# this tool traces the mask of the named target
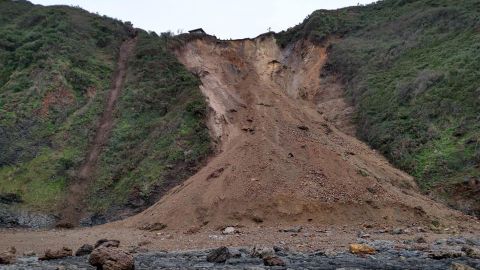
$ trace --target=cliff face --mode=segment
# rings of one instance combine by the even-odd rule
[[[479,194],[480,190],[480,85],[478,79],[480,67],[480,19],[480,3],[475,0],[460,1],[447,0],[435,1],[419,0],[415,1],[387,0],[370,5],[346,8],[333,11],[319,10],[314,12],[302,23],[276,36],[284,47],[298,40],[305,39],[320,43],[333,36],[338,38],[330,46],[326,73],[334,74],[344,83],[346,96],[355,108],[354,117],[357,123],[356,133],[358,137],[383,154],[397,167],[411,174],[423,191],[456,208],[477,216],[480,208]]]
[[[449,223],[461,215],[420,195],[412,177],[394,168],[383,158],[358,140],[342,131],[350,131],[351,126],[346,119],[345,112],[348,108],[335,91],[334,78],[321,78],[320,73],[328,56],[326,47],[316,46],[308,42],[299,42],[283,50],[278,47],[275,38],[267,35],[252,40],[220,41],[209,38],[194,39],[178,49],[177,54],[182,63],[201,78],[201,87],[211,110],[209,124],[218,143],[218,153],[196,174],[168,193],[157,203],[145,211],[125,221],[126,226],[145,228],[160,223],[175,229],[187,229],[191,226],[214,228],[232,224],[252,225],[259,223],[271,226],[282,224],[360,224],[366,220],[376,225],[428,223],[436,219]],[[328,117],[321,111],[328,111]],[[332,106],[332,101],[339,105]]]
[[[478,82],[480,66],[479,1],[419,1],[386,0],[375,4],[332,11],[317,10],[301,24],[281,33],[243,40],[223,41],[200,35],[172,36],[166,33],[159,35],[132,28],[130,24],[66,6],[43,7],[23,1],[0,1],[0,189],[0,226],[52,226],[64,215],[75,224],[92,225],[128,217],[156,204],[125,224],[142,227],[153,220],[173,226],[223,224],[227,221],[245,223],[292,223],[305,220],[320,223],[358,223],[367,218],[378,223],[426,222],[458,215],[418,194],[427,192],[457,209],[476,215],[479,209],[480,175],[480,86]],[[397,169],[357,138],[383,154]]]

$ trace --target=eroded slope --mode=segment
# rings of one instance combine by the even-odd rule
[[[336,83],[319,77],[327,56],[325,48],[301,42],[284,50],[280,50],[272,36],[263,36],[254,40],[222,41],[207,38],[191,41],[178,51],[179,58],[187,67],[200,76],[203,84],[201,88],[211,107],[211,131],[219,143],[219,153],[201,170],[184,183],[171,191],[156,204],[142,213],[126,221],[127,226],[142,227],[149,224],[162,223],[171,228],[186,228],[194,226],[221,226],[229,224],[248,224],[261,223],[266,225],[309,222],[315,224],[357,224],[366,222],[374,224],[411,224],[438,219],[449,223],[449,217],[462,216],[418,194],[415,184],[410,176],[394,168],[382,157],[354,138],[337,129],[335,125],[346,130],[351,130],[347,115],[351,110],[331,87]]]

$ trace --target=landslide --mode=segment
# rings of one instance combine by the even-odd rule
[[[356,130],[358,137],[383,154],[397,167],[412,175],[423,192],[431,194],[436,199],[471,215],[480,216],[480,83],[480,2],[476,0],[457,1],[453,0],[426,1],[386,0],[363,6],[349,7],[337,10],[316,10],[300,24],[276,35],[281,47],[304,38],[318,43],[330,36],[339,36],[338,42],[333,42],[330,48],[327,73],[334,73],[344,82],[346,96],[355,107],[354,118],[358,124]]]
[[[182,184],[171,190],[154,205],[142,213],[124,221],[123,226],[145,228],[160,223],[172,229],[182,229],[234,225],[274,225],[295,223],[356,225],[368,223],[377,226],[399,224],[429,224],[434,221],[444,224],[453,223],[466,217],[435,202],[420,194],[411,176],[393,167],[380,155],[363,143],[350,135],[354,128],[349,120],[352,110],[343,99],[342,88],[334,76],[320,76],[328,57],[328,41],[320,46],[301,40],[281,50],[272,34],[253,39],[221,41],[212,37],[194,38],[176,51],[177,55],[182,63],[202,79],[201,89],[209,105],[209,128],[217,143],[217,153],[205,167]]]

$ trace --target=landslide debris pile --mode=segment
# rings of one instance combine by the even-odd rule
[[[159,202],[140,214],[125,221],[126,225],[140,228],[154,224],[176,229],[207,226],[215,227],[231,224],[275,224],[307,222],[317,224],[413,224],[441,220],[446,223],[452,217],[461,217],[458,213],[451,211],[419,194],[412,177],[394,168],[383,158],[358,140],[341,131],[350,132],[351,126],[346,119],[350,111],[345,102],[338,101],[341,94],[332,89],[341,90],[333,77],[322,78],[320,74],[328,56],[326,47],[300,41],[283,49],[279,48],[273,36],[266,35],[253,39],[230,41],[221,41],[211,37],[193,39],[177,50],[177,55],[182,63],[202,79],[201,89],[207,99],[210,108],[208,125],[217,143],[218,152],[203,169],[186,181],[166,194]],[[324,113],[327,107],[328,115]]]
[[[333,74],[343,81],[346,96],[355,107],[354,117],[357,122],[357,136],[384,155],[397,167],[413,175],[422,191],[430,193],[438,200],[472,215],[480,216],[480,88],[479,78],[480,74],[480,2],[476,0],[441,0],[437,1],[423,0],[386,0],[367,5],[362,5],[335,10],[316,10],[300,24],[276,35],[282,47],[305,38],[319,43],[332,35],[338,39],[330,46],[327,74]]]

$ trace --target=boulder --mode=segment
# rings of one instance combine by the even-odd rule
[[[63,249],[55,250],[47,249],[45,252],[44,256],[40,257],[39,260],[51,260],[63,258],[68,257],[73,255],[73,253],[71,249],[66,247],[61,248]]]
[[[298,129],[306,131],[309,131],[309,128],[308,127],[303,125],[301,125],[297,126]]]
[[[227,235],[235,234],[238,231],[233,227],[226,227],[222,232],[222,234]]]
[[[107,247],[119,247],[120,241],[118,240],[101,239],[97,241],[94,247],[95,248],[102,247],[100,246]]]
[[[124,251],[118,248],[114,247],[109,247],[101,246],[94,249],[90,255],[89,259],[89,263],[94,266],[98,269],[109,270],[134,270],[134,258],[131,254]]]
[[[154,231],[159,231],[164,229],[168,226],[166,224],[158,222],[154,222],[156,223],[148,224],[143,225],[145,226],[140,227],[141,230]]]
[[[465,246],[463,247],[462,248],[462,252],[463,250],[466,254],[468,256],[475,259],[480,259],[480,249],[478,248],[466,246]]]
[[[13,193],[2,193],[4,194],[0,194],[0,203],[7,204],[22,203],[23,201],[20,195]]]
[[[264,247],[260,247],[254,246],[250,253],[251,256],[253,257],[257,257],[262,258],[275,256],[275,250],[272,248]]]
[[[264,257],[263,260],[265,266],[284,266],[286,265],[284,261],[279,257],[275,256],[266,256],[268,257]]]
[[[139,247],[148,245],[152,244],[152,242],[148,240],[143,240],[145,241],[141,241],[137,244]]]
[[[209,262],[220,263],[224,263],[225,261],[231,257],[231,255],[229,249],[226,247],[220,247],[220,248],[212,250],[207,256],[207,261]]]
[[[450,265],[450,269],[455,270],[475,270],[474,268],[467,265],[455,262],[454,262]]]
[[[296,227],[285,229],[280,230],[280,232],[295,233],[300,233],[302,231],[303,227],[299,226]]]
[[[428,255],[430,258],[439,260],[451,258],[456,258],[461,257],[465,255],[466,254],[460,251],[454,250],[442,249],[444,250],[437,250],[433,252]]]
[[[84,244],[75,252],[75,256],[83,256],[91,254],[94,248],[92,245],[88,244]]]
[[[405,228],[395,228],[389,233],[398,235],[401,234],[407,234],[411,233],[411,230],[407,228],[403,229]]]
[[[16,251],[15,247],[10,247],[8,250],[2,253],[0,253],[0,265],[3,264],[11,264],[15,263],[16,259]]]
[[[198,233],[201,229],[201,227],[199,226],[194,226],[190,227],[186,232],[185,230],[184,234],[190,235]]]
[[[421,237],[417,237],[415,240],[416,243],[421,243],[419,244],[427,243],[426,239],[424,237],[420,236]]]
[[[62,229],[72,229],[76,226],[72,223],[67,221],[59,221],[56,225],[55,223],[55,228]]]
[[[376,250],[374,248],[369,246],[365,244],[350,244],[349,249],[352,254],[375,254],[376,252]]]

